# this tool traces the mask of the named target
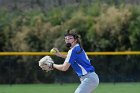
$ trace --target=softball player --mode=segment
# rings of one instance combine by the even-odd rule
[[[80,44],[80,41],[78,35],[75,33],[70,33],[70,31],[68,31],[68,32],[65,36],[65,38],[66,46],[70,48],[70,50],[69,50],[67,55],[65,55],[61,54],[57,48],[55,48],[57,52],[56,51],[55,55],[60,57],[65,58],[65,60],[63,64],[52,64],[52,67],[58,70],[62,71],[66,71],[69,67],[69,66],[73,66],[72,67],[79,77],[81,82],[81,83],[75,91],[75,93],[92,93],[96,87],[97,87],[99,83],[99,79],[97,74],[95,73],[95,69],[91,64],[89,59],[87,55],[83,49]]]

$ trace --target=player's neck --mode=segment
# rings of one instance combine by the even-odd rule
[[[71,48],[72,48],[78,43],[73,43],[75,44],[72,44]]]

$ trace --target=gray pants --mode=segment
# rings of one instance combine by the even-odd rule
[[[94,72],[90,73],[87,74],[87,75],[80,77],[81,84],[79,85],[75,92],[76,93],[92,93],[96,87],[97,87],[99,83],[99,79],[97,74]]]

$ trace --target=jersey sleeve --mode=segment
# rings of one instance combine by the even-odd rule
[[[76,57],[76,54],[74,50],[69,50],[67,56],[65,60],[65,62],[67,62],[71,64],[75,61]]]

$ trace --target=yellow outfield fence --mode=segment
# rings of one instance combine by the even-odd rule
[[[49,52],[0,52],[0,56],[37,56],[50,55],[55,55]],[[88,56],[89,55],[140,55],[140,51],[127,51],[123,52],[86,52]],[[62,52],[60,53],[67,54],[67,52],[66,52]]]

